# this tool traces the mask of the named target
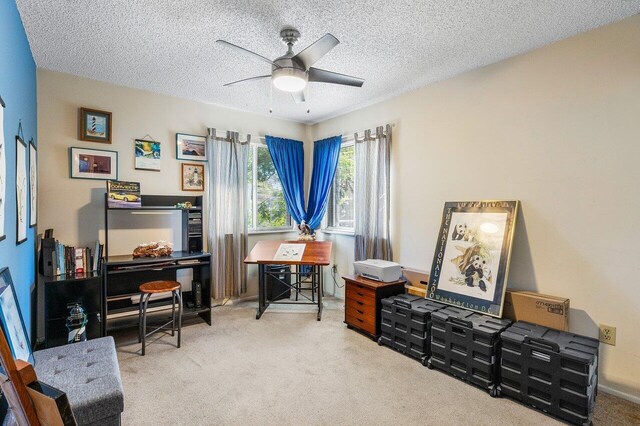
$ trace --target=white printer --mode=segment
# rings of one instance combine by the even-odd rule
[[[354,262],[354,270],[355,274],[378,281],[385,282],[391,282],[399,280],[402,276],[401,267],[398,263],[376,259],[366,259],[368,260]]]

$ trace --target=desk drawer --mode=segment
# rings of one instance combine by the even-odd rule
[[[365,295],[371,295],[373,298],[375,295],[375,289],[369,287],[358,283],[356,282],[348,282],[347,285],[347,290],[351,290],[360,294]]]
[[[376,317],[376,300],[371,298],[365,298],[355,299],[348,297],[345,300],[345,308],[351,308],[364,313],[372,317]]]
[[[375,306],[376,302],[376,296],[375,291],[367,289],[365,290],[358,288],[348,286],[345,292],[345,296],[347,300],[351,300],[358,301],[371,306]]]
[[[372,323],[365,319],[360,315],[355,316],[350,314],[349,310],[345,316],[345,321],[350,325],[374,335],[376,334],[376,328],[374,323]]]

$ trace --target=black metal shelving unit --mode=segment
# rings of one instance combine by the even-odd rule
[[[195,196],[141,195],[141,207],[133,208],[109,208],[105,193],[105,239],[104,258],[102,274],[103,278],[103,331],[105,335],[110,331],[137,325],[138,306],[135,301],[139,295],[138,286],[144,282],[156,280],[176,280],[178,269],[193,269],[193,281],[200,281],[202,290],[202,306],[198,307],[189,304],[193,299],[193,291],[183,291],[183,319],[200,317],[211,326],[210,253],[203,253],[203,196]],[[176,251],[171,256],[158,258],[134,258],[130,255],[109,255],[109,216],[115,212],[135,212],[138,211],[171,211],[182,212],[182,251]],[[170,311],[171,301],[164,299],[150,302],[149,308],[167,308],[153,313],[152,316],[158,316]],[[177,203],[190,202],[193,206],[185,209],[174,207]]]

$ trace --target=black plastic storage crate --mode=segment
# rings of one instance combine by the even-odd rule
[[[455,307],[450,306],[432,313],[431,342],[431,357],[427,365],[430,368],[437,368],[490,391],[491,396],[499,396],[499,376],[500,334],[511,324],[511,320],[495,318]]]
[[[402,294],[393,297],[382,299],[381,318],[381,335],[377,343],[391,347],[403,353],[419,360],[425,364],[430,356],[430,342],[431,314],[440,309],[444,309],[446,305],[419,297],[407,294]]]
[[[595,403],[598,377],[598,353],[599,341],[595,339],[524,322],[518,322],[501,334],[502,343],[501,386],[503,394],[535,407],[574,424],[590,424]]]

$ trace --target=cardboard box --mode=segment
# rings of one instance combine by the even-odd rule
[[[403,268],[403,275],[407,282],[405,286],[407,293],[418,296],[426,298],[426,293],[427,285],[420,282],[422,281],[428,282],[429,278],[429,274],[427,272],[408,268]]]
[[[515,291],[507,290],[503,308],[503,317],[516,321],[524,321],[563,331],[569,331],[569,313],[570,299],[526,291]]]

